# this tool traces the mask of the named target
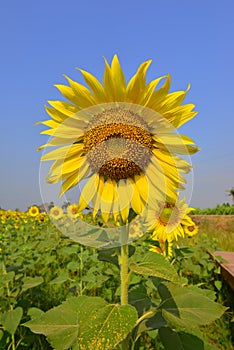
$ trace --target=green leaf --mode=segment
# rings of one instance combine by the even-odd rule
[[[195,252],[193,248],[189,247],[182,247],[180,248],[175,248],[175,253],[177,257],[186,258],[190,258],[194,255],[194,251]]]
[[[106,261],[111,263],[118,267],[119,267],[118,261],[117,250],[118,249],[112,248],[110,249],[108,249],[100,250],[98,254],[98,259],[101,261]]]
[[[179,278],[177,274],[175,269],[172,266],[166,259],[166,258],[159,254],[154,252],[149,252],[142,257],[140,259],[139,255],[137,260],[141,259],[138,261],[134,260],[134,256],[132,261],[130,264],[130,269],[135,272],[141,274],[149,276],[160,277],[166,280],[172,281],[174,282],[178,282]]]
[[[199,325],[203,325],[208,324],[212,322],[223,314],[226,308],[219,304],[214,302],[210,299],[200,293],[194,292],[188,288],[179,286],[168,282],[164,282],[159,286],[158,290],[163,300],[162,304],[158,307],[163,311],[163,316],[167,321],[175,326],[178,324],[179,327],[187,325],[190,327]]]
[[[137,310],[140,317],[140,315],[142,315],[145,310],[148,310],[151,304],[151,301],[147,294],[147,292],[146,288],[142,285],[140,283],[140,285],[133,286],[129,292],[129,304],[133,305]]]
[[[35,319],[41,317],[44,313],[41,309],[33,307],[31,309],[30,307],[27,314],[32,318],[30,319]]]
[[[214,283],[216,288],[217,288],[218,291],[220,291],[222,287],[222,282],[218,280],[217,279]]]
[[[9,332],[13,336],[19,324],[23,314],[23,309],[20,307],[15,308],[17,309],[10,310],[2,314],[1,318],[1,322],[5,330]]]
[[[216,345],[210,344],[205,342],[204,345],[204,349],[207,350],[219,350],[221,349],[215,346]]]
[[[12,282],[15,276],[15,272],[13,271],[11,271],[5,274],[5,273],[2,274],[1,272],[0,285],[1,286],[3,286],[8,283]]]
[[[171,329],[168,327],[162,327],[159,331],[159,335],[162,342],[166,350],[204,350],[204,344],[202,340],[195,336],[194,335],[183,332],[176,332]]]
[[[102,298],[82,296],[81,297],[71,298],[59,306],[52,309],[43,314],[39,319],[33,319],[23,325],[28,327],[35,333],[40,333],[46,335],[51,345],[57,350],[65,350],[72,346],[75,348],[78,343],[80,350],[89,350],[94,349],[105,350],[112,349],[127,336],[128,333],[135,327],[137,320],[137,313],[134,307],[127,305],[123,306],[107,304]]]
[[[43,283],[44,281],[42,277],[25,277],[22,279],[23,283],[22,292],[23,292],[29,289],[37,286]]]
[[[216,298],[216,292],[212,290],[208,289],[202,289],[194,285],[190,285],[185,288],[187,288],[192,291],[198,293],[199,293],[205,296],[214,301]]]
[[[50,286],[51,285],[57,284],[58,285],[63,283],[69,280],[70,278],[69,273],[66,271],[62,271],[59,275],[59,276],[49,282]]]

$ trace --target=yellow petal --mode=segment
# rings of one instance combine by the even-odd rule
[[[52,107],[49,107],[45,105],[44,108],[45,106],[46,111],[50,116],[53,119],[58,122],[60,122],[64,121],[67,117],[67,116],[68,115],[64,114],[56,109]]]
[[[40,150],[41,150],[46,147],[52,147],[56,146],[69,145],[70,147],[71,143],[67,138],[59,138],[55,137],[57,138],[50,138],[48,142],[46,144],[42,145],[37,149]],[[81,137],[79,138],[77,138],[77,142],[80,141],[81,141]]]
[[[140,175],[136,175],[134,178],[134,181],[136,185],[138,191],[141,197],[144,201],[146,203],[147,203],[149,195],[149,185],[147,179],[144,174]]]
[[[104,57],[105,65],[105,69],[103,79],[104,89],[107,99],[107,101],[115,101],[115,88],[114,83],[112,79],[112,74],[111,69],[106,59]]]
[[[128,204],[125,208],[120,208],[120,212],[122,219],[123,223],[127,223],[128,222],[129,210],[130,208]]]
[[[155,89],[159,83],[165,76],[162,76],[152,81],[147,85],[145,89],[145,93],[143,94],[141,99],[140,99],[138,103],[141,105],[147,106],[147,104],[149,101]]]
[[[83,129],[68,127],[67,126],[62,124],[61,126],[56,129],[52,129],[51,131],[52,131],[51,135],[55,137],[64,138],[68,139],[72,143],[77,142],[77,138],[82,136],[84,134],[84,130]]]
[[[72,175],[67,178],[63,183],[61,187],[60,193],[60,197],[63,196],[64,193],[76,185],[77,185],[78,181],[77,173],[76,173]]]
[[[73,115],[73,114],[78,112],[79,111],[79,107],[67,102],[59,101],[48,101],[49,104],[57,110],[68,117]]]
[[[94,97],[88,89],[83,85],[79,83],[74,81],[67,76],[65,74],[64,76],[68,81],[75,95],[75,104],[76,104],[81,108],[86,108],[88,107],[96,104],[96,101]]]
[[[81,211],[87,206],[88,206],[94,197],[97,190],[96,186],[97,186],[98,181],[97,177],[99,176],[95,174],[93,174],[87,181],[82,190],[81,193],[80,199],[78,205],[80,211]],[[84,203],[86,203],[85,207],[84,204]]]
[[[131,200],[132,200],[133,190],[132,186],[130,182],[128,184],[124,179],[120,179],[118,184],[117,187],[118,203],[119,201],[120,210],[130,204]]]
[[[164,115],[168,120],[171,123],[177,128],[184,124],[186,122],[190,120],[196,116],[197,114],[197,112],[195,111],[191,111],[194,109],[195,105],[193,104],[187,104],[185,105],[176,107],[164,113]]]
[[[117,55],[114,55],[111,66],[112,81],[114,82],[115,92],[115,97],[117,101],[124,101],[126,90],[126,84],[125,77],[119,62],[118,57]]]
[[[99,210],[101,206],[102,197],[101,196],[103,191],[104,185],[104,177],[102,176],[98,176],[97,180],[96,188],[97,186],[97,191],[94,197],[92,202],[93,206],[93,217],[95,217]]]
[[[82,73],[82,74],[87,84],[92,90],[99,103],[101,102],[105,102],[106,100],[104,89],[102,85],[99,81],[98,79],[88,72],[81,69],[78,70]]]
[[[54,129],[58,127],[58,126],[61,124],[55,121],[50,119],[51,120],[42,121],[44,122],[39,122],[35,123],[35,125],[39,125],[40,124],[50,127]]]
[[[136,73],[131,79],[128,84],[127,89],[127,101],[132,102],[138,103],[141,97],[146,84],[146,72],[148,68],[152,61],[153,60],[149,60],[147,61],[142,63],[139,67]]]
[[[150,100],[147,105],[148,107],[153,109],[160,113],[161,112],[160,108],[162,104],[162,102],[165,98],[166,94],[167,95],[170,88],[170,83],[171,79],[170,78],[170,74],[168,74],[167,78],[163,86],[157,90],[153,92],[153,93]]]
[[[108,179],[103,189],[101,196],[102,199],[101,204],[101,211],[104,221],[108,222],[109,215],[111,211],[113,205],[113,201],[115,194],[115,180],[114,182],[110,179]],[[103,213],[107,214],[103,216]]]
[[[133,188],[133,193],[131,202],[132,206],[132,208],[136,214],[140,214],[143,210],[144,206],[143,202],[140,196],[137,188],[136,185],[132,179],[128,179],[127,181],[130,181]]]
[[[68,86],[61,84],[55,84],[54,86],[56,87],[65,98],[71,101],[71,102],[76,104],[77,100],[76,96],[72,88]]]
[[[49,152],[43,156],[42,155],[41,161],[44,161],[58,159],[64,159],[65,157],[69,157],[74,155],[78,153],[79,155],[83,150],[83,144],[74,144],[72,145],[61,147]]]

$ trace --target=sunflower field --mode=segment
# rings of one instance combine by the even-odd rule
[[[158,252],[150,252],[152,242],[148,234],[129,245],[131,273],[129,284],[129,304],[122,311],[119,306],[120,294],[120,285],[118,252],[119,248],[99,249],[85,247],[63,235],[45,213],[40,213],[35,205],[26,212],[0,210],[0,251],[1,255],[0,275],[0,349],[62,349],[122,349],[121,343],[127,333],[132,349],[172,349],[173,344],[183,344],[183,349],[232,349],[231,328],[231,292],[220,278],[220,272],[215,263],[207,253],[207,249],[216,249],[217,241],[195,244],[185,247],[180,240],[173,246],[172,256],[166,261]],[[61,208],[51,208],[52,212],[58,221],[64,221]],[[83,220],[92,221],[92,216],[88,212]],[[106,224],[100,216],[98,222],[100,227]],[[188,306],[192,310],[188,313],[184,312]],[[75,311],[83,313],[77,318]],[[97,323],[98,318],[102,320],[102,326]]]
[[[162,350],[203,350],[232,349],[231,329],[232,313],[231,293],[221,281],[219,269],[210,254],[216,243],[214,240],[195,242],[199,227],[190,216],[192,211],[181,192],[186,189],[192,167],[190,156],[199,151],[197,144],[188,136],[177,133],[180,127],[196,116],[195,104],[183,102],[190,88],[180,91],[170,92],[170,74],[148,81],[145,76],[152,60],[143,61],[127,83],[117,54],[109,64],[104,57],[104,73],[102,82],[89,72],[79,68],[84,83],[80,83],[65,75],[66,84],[55,84],[62,96],[62,100],[49,101],[45,108],[49,119],[35,124],[48,128],[40,132],[48,138],[37,150],[42,151],[40,174],[40,190],[43,203],[49,201],[57,203],[44,213],[35,205],[24,212],[0,210],[0,225],[1,278],[0,287],[0,348],[4,350],[28,349],[83,350]],[[67,193],[74,195],[74,203],[62,208],[58,205],[59,197],[66,198]],[[48,188],[52,184],[60,187],[52,194]],[[45,162],[49,167],[45,176],[43,166]],[[185,238],[190,244],[184,246]]]

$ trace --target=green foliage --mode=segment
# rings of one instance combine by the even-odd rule
[[[144,275],[149,276],[159,277],[166,280],[177,282],[178,278],[175,270],[173,267],[162,255],[151,252],[147,252],[149,253],[142,255],[134,256],[130,264],[130,270],[137,273]]]
[[[173,260],[169,261],[157,253],[148,252],[147,243],[141,240],[130,246],[129,305],[119,306],[119,248],[100,250],[85,248],[61,235],[50,222],[40,223],[30,220],[16,228],[13,222],[6,225],[0,225],[0,250],[1,254],[0,269],[0,349],[6,350],[15,347],[20,350],[83,349],[119,349],[124,338],[128,337],[131,349],[142,350],[152,349],[161,350],[165,348],[170,350],[170,346],[179,344],[178,349],[188,349],[188,344],[197,349],[231,349],[229,314],[214,322],[224,311],[224,288],[218,269],[206,250],[211,248],[207,242],[189,247],[175,246]],[[211,337],[216,329],[216,341]],[[169,338],[174,339],[171,345],[167,342]],[[226,306],[230,306],[225,300]]]
[[[68,349],[72,346],[79,345],[80,350],[85,349],[89,350],[93,349],[106,350],[111,349],[125,338],[129,332],[136,326],[137,316],[136,309],[129,305],[122,306],[107,304],[103,299],[94,297],[80,296],[81,297],[72,298],[63,303],[59,306],[54,308],[39,316],[39,318],[34,318],[24,325],[28,327],[35,333],[41,333],[46,335],[51,345],[58,350],[64,350]]]
[[[190,213],[193,215],[234,215],[234,205],[230,205],[229,203],[223,203],[222,205],[218,205],[214,208],[206,208],[204,209],[196,208]]]

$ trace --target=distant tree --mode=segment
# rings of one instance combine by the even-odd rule
[[[234,204],[234,187],[231,188],[233,189],[227,190],[225,191],[228,192],[228,196],[232,196],[232,200]]]
[[[52,200],[48,205],[48,210],[50,210],[53,206],[54,208],[54,202]]]
[[[68,206],[71,204],[70,200],[66,201],[65,201],[62,206],[62,208],[65,212],[66,211]]]

